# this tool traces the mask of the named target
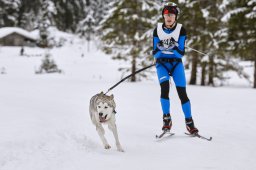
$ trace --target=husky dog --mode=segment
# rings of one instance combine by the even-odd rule
[[[105,95],[102,91],[101,93],[97,94],[91,98],[90,103],[90,107],[89,109],[90,115],[92,122],[96,127],[96,129],[102,141],[105,148],[106,149],[110,149],[111,147],[108,143],[104,135],[105,133],[104,129],[102,125],[103,124],[107,124],[109,129],[112,131],[116,142],[117,151],[124,152],[119,141],[116,124],[115,121],[115,111],[116,105],[114,101],[114,97],[113,94],[110,96]]]

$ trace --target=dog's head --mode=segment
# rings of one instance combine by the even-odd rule
[[[109,96],[104,94],[102,91],[98,96],[96,103],[96,108],[99,119],[100,122],[103,123],[107,121],[111,118],[112,114],[115,113],[115,109],[116,105],[114,101],[114,97],[113,94]]]

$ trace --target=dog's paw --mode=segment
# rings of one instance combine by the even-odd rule
[[[121,146],[117,146],[117,150],[120,152],[124,152],[123,148]]]
[[[112,147],[108,144],[106,144],[105,147],[105,149],[110,149]]]

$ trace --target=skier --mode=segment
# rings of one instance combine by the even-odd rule
[[[24,54],[24,47],[22,45],[20,52],[20,56],[23,56]]]
[[[170,2],[165,4],[162,10],[162,15],[164,22],[158,24],[153,33],[153,50],[154,60],[156,63],[156,68],[157,74],[161,89],[161,95],[160,99],[163,115],[163,125],[162,130],[165,132],[170,132],[172,125],[172,121],[170,113],[170,108],[169,91],[170,87],[169,82],[171,77],[173,78],[181,103],[185,118],[186,128],[190,134],[197,134],[199,130],[195,127],[191,112],[191,104],[186,92],[186,82],[184,68],[181,57],[182,58],[186,50],[185,49],[186,31],[182,24],[176,23],[180,13],[179,7],[174,3]]]

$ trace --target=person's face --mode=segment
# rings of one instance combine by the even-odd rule
[[[174,23],[176,19],[176,15],[175,14],[167,13],[169,14],[164,14],[164,20],[165,24],[167,27],[171,27]]]

